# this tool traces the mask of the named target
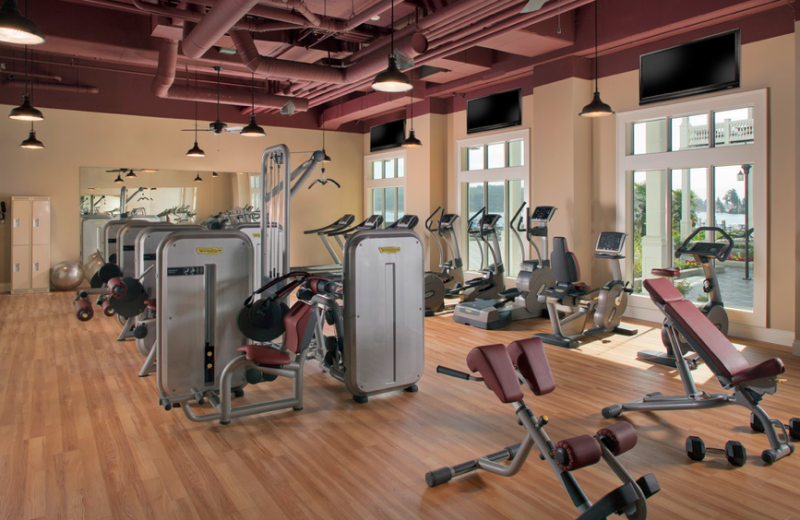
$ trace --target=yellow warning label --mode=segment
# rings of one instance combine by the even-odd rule
[[[200,248],[196,248],[197,253],[203,255],[217,255],[223,252],[223,248],[209,247],[198,247]]]
[[[261,234],[259,233],[254,233],[253,236],[255,238],[260,238],[261,236]]]
[[[388,247],[380,247],[378,248],[380,253],[385,254],[395,254],[399,252],[400,252],[401,248],[396,246],[392,246]]]

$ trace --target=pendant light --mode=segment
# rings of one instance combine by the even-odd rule
[[[25,92],[23,95],[23,100],[21,105],[11,110],[8,117],[15,120],[30,121],[42,121],[44,118],[41,111],[32,106],[30,99],[30,94],[28,88],[29,84],[28,67],[28,50],[26,45],[25,47]]]
[[[597,5],[600,0],[596,0],[594,5],[595,9],[595,89],[592,100],[589,104],[585,106],[579,115],[585,117],[601,117],[614,114],[612,108],[601,100],[598,86],[599,82],[598,69],[598,9]]]
[[[204,180],[200,177],[199,172],[197,172],[197,174],[194,180],[194,182],[201,182]]]
[[[116,178],[113,182],[118,184],[120,183],[124,183],[124,180],[121,178],[119,172]]]
[[[220,176],[219,175],[216,171],[212,172],[212,178],[216,178]]]
[[[408,148],[412,148],[421,147],[422,143],[415,135],[413,124],[413,95],[412,93],[410,106],[411,114],[411,128],[408,137],[403,141],[402,146]]]
[[[324,156],[321,162],[326,163],[332,162],[330,157],[327,153],[325,147],[325,134],[324,121],[323,119],[322,130],[322,151]],[[324,116],[324,111],[323,113],[323,118]]]
[[[8,43],[24,45],[36,45],[44,43],[45,39],[41,31],[33,21],[21,15],[19,9],[17,0],[4,0],[0,12],[0,41]],[[26,15],[27,13],[27,3],[26,5]]]
[[[251,114],[248,125],[239,133],[243,136],[250,137],[262,137],[266,136],[265,131],[257,124],[255,115],[254,106],[255,83],[254,78],[254,73],[251,73]]]
[[[136,178],[137,176],[131,168],[126,175],[126,178]]]
[[[391,16],[390,37],[391,47],[388,59],[388,64],[387,68],[376,76],[371,86],[375,90],[383,92],[407,92],[413,88],[410,79],[398,69],[394,45],[394,0],[391,3]]]
[[[205,157],[205,153],[198,145],[197,130],[198,122],[198,105],[196,100],[194,104],[195,114],[194,131],[195,137],[194,144],[192,148],[186,152],[186,156],[191,157]],[[195,86],[197,86],[197,75],[195,72]],[[187,79],[187,85],[188,83],[188,77]]]
[[[34,128],[34,124],[35,123],[31,122],[31,129],[29,133],[29,137],[23,141],[20,145],[21,148],[30,149],[43,149],[44,147],[43,143],[36,138],[36,134]]]

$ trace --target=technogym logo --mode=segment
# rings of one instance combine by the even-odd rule
[[[209,247],[203,247],[199,248],[196,248],[197,253],[201,255],[217,255],[223,252],[223,248]]]
[[[385,254],[395,254],[401,251],[401,247],[391,246],[389,247],[379,247],[378,249],[380,253]]]

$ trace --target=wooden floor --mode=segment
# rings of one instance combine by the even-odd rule
[[[396,393],[371,398],[367,405],[354,404],[344,387],[311,363],[306,366],[306,409],[238,419],[228,426],[192,423],[178,410],[167,412],[158,406],[155,379],[135,376],[143,360],[131,343],[116,343],[117,321],[99,316],[85,324],[74,320],[69,293],[41,295],[0,296],[0,520],[9,519],[294,519],[570,519],[578,515],[547,465],[533,456],[519,474],[510,479],[488,474],[469,476],[431,490],[424,483],[424,472],[500,449],[521,440],[523,433],[510,406],[501,404],[484,386],[435,374],[437,364],[463,369],[465,356],[474,345],[511,341],[550,327],[546,320],[519,321],[510,331],[486,332],[453,323],[449,316],[426,319],[426,370],[416,394]],[[639,433],[639,445],[621,459],[634,476],[653,471],[664,489],[649,501],[652,519],[800,519],[800,453],[767,468],[759,459],[768,439],[749,430],[747,411],[739,406],[705,411],[625,414]],[[659,348],[659,334],[652,324],[638,323],[639,336],[601,339],[572,351],[547,346],[558,387],[553,395],[526,399],[536,413],[549,415],[548,434],[556,440],[595,431],[607,422],[599,413],[603,406],[636,398],[647,392],[678,393],[681,387],[674,371],[635,361],[635,352],[643,347]],[[751,363],[778,355],[786,362],[789,381],[765,401],[768,413],[784,420],[800,413],[800,361],[785,349],[749,342],[741,345]],[[700,434],[708,445],[723,445],[728,438],[742,441],[750,454],[746,467],[733,469],[720,458],[690,464],[683,451],[684,438]],[[611,473],[600,464],[575,473],[590,497],[596,498],[616,485]],[[245,401],[287,388],[282,384],[249,386]],[[702,389],[720,390],[704,366],[694,372]]]

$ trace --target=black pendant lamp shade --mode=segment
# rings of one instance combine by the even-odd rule
[[[598,68],[598,36],[597,27],[598,23],[597,8],[597,4],[599,0],[595,0],[595,89],[592,101],[582,109],[579,115],[585,117],[601,117],[614,114],[614,112],[612,108],[601,100],[598,87],[599,83]]]
[[[205,157],[205,152],[200,148],[199,147],[197,141],[196,142],[195,140],[194,145],[191,149],[187,151],[186,156],[191,157]]]
[[[3,0],[2,7],[0,7],[0,41],[14,44],[25,45],[36,45],[44,43],[45,39],[42,33],[35,23],[20,13],[17,0]]]
[[[30,149],[44,149],[44,144],[37,139],[35,131],[31,123],[31,129],[29,133],[29,137],[23,141],[20,145],[21,148]]]
[[[393,40],[394,32],[394,2],[391,2],[391,23],[390,27],[391,31],[390,35],[391,45],[391,49],[388,58],[388,64],[387,68],[376,76],[371,86],[374,90],[384,92],[407,92],[413,88],[410,79],[400,71],[397,65]]]
[[[120,183],[124,183],[124,180],[121,178],[119,172],[114,182],[115,183],[119,184]]]
[[[243,128],[241,132],[241,136],[252,137],[262,137],[266,136],[266,134],[262,127],[259,126],[256,121],[255,115],[254,114],[250,116],[248,125]]]
[[[131,170],[126,174],[126,178],[135,178],[138,176],[133,172],[135,171]]]
[[[212,178],[216,178],[220,176],[219,175],[216,171],[212,172]]]
[[[415,136],[415,132],[413,128],[412,128],[409,133],[408,137],[403,141],[402,145],[405,147],[411,147],[413,148],[422,146],[422,142]]]
[[[262,127],[259,126],[256,121],[254,106],[255,85],[254,76],[254,72],[251,75],[251,114],[248,125],[241,130],[240,135],[248,137],[264,137],[266,134]]]
[[[199,172],[198,172],[194,180],[194,182],[201,182],[204,180],[200,177]]]
[[[33,106],[30,101],[30,96],[27,91],[23,96],[23,101],[21,105],[11,110],[8,117],[15,120],[30,121],[42,121],[44,118],[42,112]]]

